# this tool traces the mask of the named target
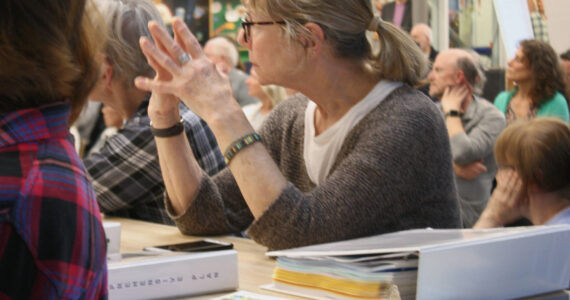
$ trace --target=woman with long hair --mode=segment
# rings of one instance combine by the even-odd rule
[[[557,54],[550,45],[544,42],[535,40],[524,40],[517,51],[515,57],[509,61],[506,73],[506,78],[516,83],[516,88],[511,91],[504,91],[495,98],[494,105],[506,114],[507,124],[519,119],[528,120],[537,117],[556,117],[568,123],[569,115],[567,98],[563,73]]]

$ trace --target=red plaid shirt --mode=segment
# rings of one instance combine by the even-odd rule
[[[94,299],[107,298],[107,277],[105,237],[96,200],[83,166],[70,141],[67,127],[70,110],[70,104],[60,103],[42,107],[22,110],[10,113],[0,114],[0,299]]]

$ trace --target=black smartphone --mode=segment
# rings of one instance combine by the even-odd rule
[[[222,250],[233,249],[233,244],[215,240],[209,239],[205,239],[203,240],[195,241],[191,242],[167,245],[157,246],[146,248],[144,250],[151,250],[154,248],[178,252],[196,252],[211,251]]]

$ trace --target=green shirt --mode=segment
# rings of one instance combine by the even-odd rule
[[[553,117],[558,118],[568,123],[569,121],[569,115],[568,104],[564,96],[560,93],[556,92],[555,96],[543,103],[537,108],[537,117]],[[503,91],[495,98],[494,105],[505,114],[507,113],[508,104],[516,92],[516,89],[511,91]]]

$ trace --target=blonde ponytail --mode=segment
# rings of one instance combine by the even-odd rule
[[[417,84],[427,72],[428,65],[427,60],[418,47],[408,34],[389,22],[384,22],[380,17],[374,16],[371,21],[368,30],[378,33],[379,53],[370,53],[367,63],[372,67],[372,71],[385,79],[404,82],[413,86]]]

